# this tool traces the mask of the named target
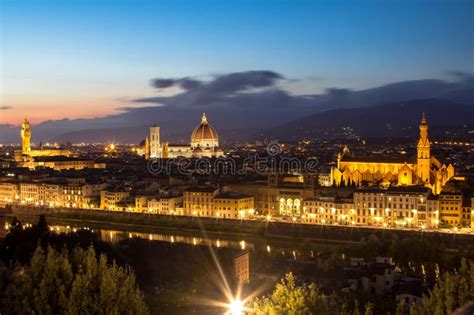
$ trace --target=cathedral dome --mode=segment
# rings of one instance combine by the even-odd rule
[[[206,115],[204,114],[203,113],[201,124],[195,128],[192,134],[191,138],[191,142],[199,142],[205,140],[218,141],[218,136],[216,130],[207,121]]]

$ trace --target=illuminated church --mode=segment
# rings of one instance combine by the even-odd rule
[[[353,183],[357,186],[361,186],[363,181],[371,183],[376,183],[383,186],[396,185],[402,186],[421,185],[431,188],[434,193],[439,194],[444,184],[454,176],[454,168],[451,164],[447,165],[443,164],[430,154],[430,143],[428,137],[428,127],[424,113],[419,127],[420,134],[417,146],[417,155],[410,158],[370,157],[356,157],[351,155],[347,147],[344,148],[343,153],[339,153],[337,159],[337,167],[333,168],[331,172],[333,182],[336,186],[352,184]]]
[[[194,130],[191,135],[191,140],[190,145],[172,145],[165,141],[163,142],[160,141],[160,126],[154,126],[150,127],[150,134],[145,141],[145,158],[176,158],[181,157],[190,158],[213,157],[219,157],[224,155],[224,153],[219,146],[219,140],[217,132],[213,126],[209,123],[205,114],[203,114],[201,122]]]

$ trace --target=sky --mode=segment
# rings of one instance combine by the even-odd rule
[[[18,124],[26,116],[34,123],[54,119],[99,117],[119,112],[121,108],[146,106],[134,100],[180,92],[172,89],[156,90],[151,86],[152,79],[188,77],[203,80],[230,73],[255,70],[275,71],[285,78],[277,83],[288,93],[296,95],[320,93],[330,87],[345,88],[357,90],[399,81],[429,78],[444,78],[449,71],[474,72],[474,1],[447,0],[443,1],[391,0],[358,1],[242,0],[238,1],[184,0],[145,1],[97,0],[40,1],[0,0],[0,124]]]

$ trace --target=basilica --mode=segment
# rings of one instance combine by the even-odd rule
[[[209,123],[205,114],[202,114],[201,123],[194,129],[191,135],[191,140],[190,145],[173,145],[166,141],[160,142],[160,127],[155,125],[150,127],[150,135],[145,140],[145,158],[176,158],[180,157],[189,158],[214,157],[219,157],[224,155],[224,153],[220,148],[218,135],[214,127]]]
[[[412,157],[402,158],[380,157],[360,157],[352,156],[348,148],[344,148],[343,152],[338,154],[337,159],[337,166],[331,170],[331,176],[333,183],[337,186],[352,184],[360,186],[365,182],[387,186],[394,185],[403,186],[420,185],[428,187],[432,189],[433,193],[439,194],[444,184],[454,176],[454,168],[451,164],[447,165],[443,164],[430,154],[430,143],[428,137],[428,127],[425,115],[423,114],[419,128],[420,132],[417,148],[417,155]]]

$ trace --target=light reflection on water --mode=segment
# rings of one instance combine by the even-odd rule
[[[243,250],[250,249],[255,249],[255,245],[251,242],[245,240],[237,241],[214,238],[193,236],[174,235],[157,233],[129,232],[117,230],[101,229],[97,231],[86,228],[84,229],[89,230],[95,233],[99,233],[101,240],[112,243],[116,243],[126,239],[136,238],[145,239],[152,241],[159,241],[171,243],[212,246],[218,248],[222,247],[227,248],[234,248]],[[76,232],[78,228],[72,228],[68,226],[54,225],[50,227],[51,231],[58,233],[65,233]],[[269,253],[270,251],[270,247],[268,244],[266,248]]]
[[[298,261],[313,260],[315,257],[314,251],[310,250],[305,251],[293,246],[280,246],[276,244],[271,245],[266,241],[256,241],[252,239],[244,239],[238,240],[226,239],[210,236],[199,236],[199,231],[190,235],[183,235],[160,233],[151,233],[103,229],[92,229],[88,227],[74,227],[63,225],[50,225],[50,231],[57,233],[71,233],[83,229],[99,234],[101,240],[112,243],[117,243],[127,239],[138,238],[146,240],[180,244],[199,245],[208,246],[216,248],[228,248],[255,251],[260,251],[272,256],[276,255],[280,255],[289,260]]]
[[[315,260],[319,253],[309,249],[306,251],[296,247],[290,246],[280,246],[277,244],[270,245],[265,241],[255,241],[251,239],[233,240],[214,237],[201,237],[197,235],[199,232],[194,233],[194,235],[182,235],[158,233],[150,233],[102,229],[92,229],[88,227],[75,227],[63,225],[51,225],[50,230],[55,233],[69,233],[76,232],[83,229],[99,234],[101,240],[112,243],[117,243],[127,239],[138,238],[146,240],[180,244],[199,245],[208,246],[218,248],[227,248],[256,251],[260,251],[272,256],[276,255],[285,257],[289,261],[300,261]],[[420,274],[425,280],[428,273],[427,266],[421,264],[420,269]],[[437,279],[440,275],[440,267],[436,263],[433,272]],[[408,262],[408,269],[412,271],[416,271],[415,266],[412,262]],[[344,254],[341,255],[342,260],[347,261],[347,256]]]

